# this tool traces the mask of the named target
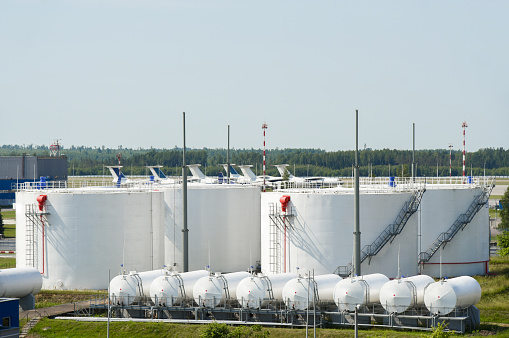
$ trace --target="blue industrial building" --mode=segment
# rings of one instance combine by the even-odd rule
[[[0,332],[0,337],[19,337],[19,299],[15,298],[0,298],[0,317],[1,321]]]
[[[67,181],[67,175],[68,165],[67,156],[48,156],[44,157],[30,156],[0,156],[0,206],[11,206],[15,201],[15,192],[16,184],[27,182],[32,182],[39,181],[42,176],[47,182],[56,181]]]

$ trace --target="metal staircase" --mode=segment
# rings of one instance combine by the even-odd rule
[[[464,229],[472,220],[479,210],[487,203],[494,186],[493,183],[482,188],[481,194],[477,195],[465,213],[460,215],[448,230],[448,231],[441,233],[425,252],[421,252],[419,255],[419,265],[429,261],[442,245],[445,245],[453,239],[453,238],[459,231]]]
[[[294,207],[288,206],[286,212],[282,212],[279,203],[269,203],[269,216],[270,220],[269,233],[269,257],[270,273],[282,273],[282,253],[284,249],[283,236],[285,229],[287,230],[293,229],[290,219],[294,217],[293,208]]]
[[[37,268],[38,264],[37,255],[38,249],[37,242],[38,244],[37,235],[39,226],[42,226],[43,221],[44,223],[49,224],[46,216],[49,212],[39,211],[39,207],[34,204],[26,204],[25,207],[26,224],[25,231],[25,239],[26,243],[25,245],[26,267],[33,267]]]
[[[424,187],[413,192],[409,201],[405,202],[396,219],[395,222],[387,226],[372,244],[366,245],[361,251],[361,263],[369,258],[370,260],[374,256],[388,243],[393,241],[395,237],[401,233],[411,216],[417,211],[422,200],[423,195],[426,189]],[[349,276],[353,269],[353,263],[351,262],[346,266],[340,266],[333,272],[343,277]]]

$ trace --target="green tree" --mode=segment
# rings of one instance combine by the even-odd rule
[[[502,256],[508,256],[509,254],[509,230],[508,232],[507,230],[498,236],[498,244],[500,247],[499,255]]]
[[[288,169],[286,168],[285,167],[284,174],[282,176],[282,180],[284,181],[288,181],[290,177],[290,173]]]
[[[509,229],[509,187],[508,187],[505,192],[502,198],[501,200],[500,198],[500,203],[502,207],[501,211],[500,209],[501,221],[499,227],[505,229]]]
[[[1,211],[1,206],[0,209],[0,234],[4,235],[2,234],[4,234],[4,230],[3,217]]]

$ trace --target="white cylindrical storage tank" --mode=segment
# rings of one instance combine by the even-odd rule
[[[269,282],[266,276],[259,276],[252,276],[244,278],[238,285],[236,292],[238,301],[241,307],[246,308],[260,308],[266,299],[267,301],[268,297]]]
[[[155,278],[150,287],[150,295],[153,302],[157,305],[168,306],[172,306],[174,302],[177,298],[192,298],[193,294],[193,288],[195,284],[200,278],[208,276],[209,272],[205,270],[199,270],[185,273],[173,273]]]
[[[282,294],[284,285],[290,280],[298,276],[295,274],[284,273],[282,274],[276,274],[268,276],[261,275],[253,276],[245,278],[237,285],[237,299],[242,307],[247,308],[259,308],[269,300],[282,300]]]
[[[138,289],[139,285],[139,281],[134,274],[125,274],[114,277],[110,282],[110,299],[113,304],[120,305],[128,306],[136,300],[134,299],[138,299],[139,293]]]
[[[341,276],[334,274],[327,274],[325,275],[319,275],[314,278],[316,285],[318,293],[318,297],[319,301],[334,301],[333,295],[334,289],[338,282],[342,280]]]
[[[163,269],[159,269],[157,270],[148,271],[136,273],[135,274],[140,277],[142,289],[142,295],[140,296],[150,297],[151,295],[150,289],[151,287],[152,282],[158,277],[165,276],[167,272]]]
[[[339,187],[338,189],[296,190],[275,191],[263,193],[261,197],[261,267],[269,274],[282,272],[315,271],[315,276],[332,273],[342,266],[346,267],[352,260],[353,236],[350,230],[354,215],[351,211],[354,204],[353,189]],[[373,244],[389,225],[396,221],[401,211],[412,196],[412,191],[401,191],[389,188],[379,193],[362,186],[360,199],[361,217],[360,221],[363,225],[361,248]],[[377,254],[362,263],[362,271],[368,273],[383,273],[389,275],[397,275],[397,267],[393,262],[397,260],[399,250],[404,258],[401,263],[402,271],[408,275],[417,273],[417,249],[417,217],[412,216],[394,241],[383,246]],[[283,212],[280,199],[283,196],[291,196],[287,211]],[[277,227],[277,222],[284,222],[291,225],[286,230]],[[276,243],[271,233],[281,237],[280,243]]]
[[[251,266],[256,266],[256,262],[261,260],[260,247],[260,187],[235,184],[189,184],[187,192],[188,202],[188,223],[194,227],[188,234],[189,247],[200,248],[196,250],[189,250],[189,270],[197,270],[209,265],[215,271],[228,272],[241,271]],[[166,210],[165,217],[165,262],[170,264],[174,263],[177,269],[182,269],[182,219],[182,189],[180,185],[172,187],[160,187],[163,192]]]
[[[155,278],[150,287],[150,296],[155,305],[160,306],[173,306],[174,302],[178,299],[181,293],[180,291],[181,283],[179,279],[177,274],[169,274],[171,275],[161,276]]]
[[[288,282],[293,279],[298,277],[298,275],[293,273],[280,273],[282,274],[277,274],[269,275],[268,277],[271,283],[272,290],[274,299],[280,301],[284,300],[283,299],[283,289],[287,282]]]
[[[39,271],[34,268],[13,268],[11,269],[4,269],[0,270],[0,297],[13,298],[21,298],[31,294],[35,295],[40,292],[42,285],[42,277]]]
[[[433,314],[446,315],[451,312],[456,308],[465,308],[475,304],[481,299],[481,288],[478,282],[474,278],[467,276],[463,276],[437,282],[431,284],[425,289],[424,298],[424,302],[428,310]]]
[[[410,308],[423,305],[424,303],[424,290],[426,286],[434,282],[433,278],[426,275],[418,275],[406,278],[392,280],[384,284],[380,290],[380,302],[386,311],[390,313],[400,313],[405,311]]]
[[[489,208],[482,207],[465,226],[464,231],[458,231],[451,241],[437,250],[432,258],[420,265],[420,272],[436,278],[443,276],[449,277],[482,275],[489,272],[490,251],[489,246],[490,241]],[[431,184],[426,185],[426,192],[423,196],[420,213],[421,223],[420,227],[421,231],[419,241],[422,246],[419,252],[424,252],[429,249],[441,234],[448,231],[461,215],[466,213],[477,196],[483,193],[483,187],[461,183],[456,185],[442,186]]]
[[[193,287],[193,297],[195,301],[199,306],[210,307],[215,307],[225,300],[227,296],[231,299],[237,299],[236,290],[239,283],[245,278],[251,275],[247,272],[234,272],[236,273],[220,274],[200,278]],[[228,296],[224,293],[228,292]]]
[[[16,229],[17,267],[34,267],[42,273],[43,289],[57,290],[76,289],[104,289],[108,287],[107,278],[109,270],[114,271],[122,263],[126,270],[146,271],[163,264],[163,237],[164,222],[163,193],[146,189],[109,188],[97,187],[74,189],[49,189],[42,191],[17,191]],[[44,206],[44,215],[40,216],[37,199],[40,194],[48,196]]]
[[[342,311],[354,311],[356,306],[359,305],[363,306],[369,304],[380,303],[380,288],[390,280],[384,274],[371,274],[367,275],[347,278],[340,281],[335,285],[333,296],[336,304]]]
[[[150,287],[155,278],[165,275],[165,269],[159,269],[157,270],[148,271],[137,273],[136,271],[132,271],[128,274],[119,275],[113,278],[110,282],[110,299],[116,304],[130,305],[133,301],[138,301],[143,297],[150,297]]]
[[[282,292],[283,300],[287,308],[298,310],[304,310],[312,306],[313,298],[313,294],[315,291],[314,284],[312,281],[312,279],[306,276],[300,276],[287,282],[284,287]]]

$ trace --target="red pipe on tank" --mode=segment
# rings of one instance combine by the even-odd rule
[[[42,226],[42,270],[41,274],[43,275],[45,272],[45,226],[41,213],[40,218]],[[37,201],[39,204],[39,210],[42,212],[44,208],[46,200],[47,200],[47,195],[40,195],[37,197]]]
[[[287,217],[283,216],[284,224],[285,224],[284,229],[284,273],[286,273],[286,267],[287,259],[286,255],[287,247],[287,233],[286,218]],[[290,196],[287,195],[283,195],[280,199],[281,204],[282,208],[282,212],[286,213],[288,205],[290,201]]]

